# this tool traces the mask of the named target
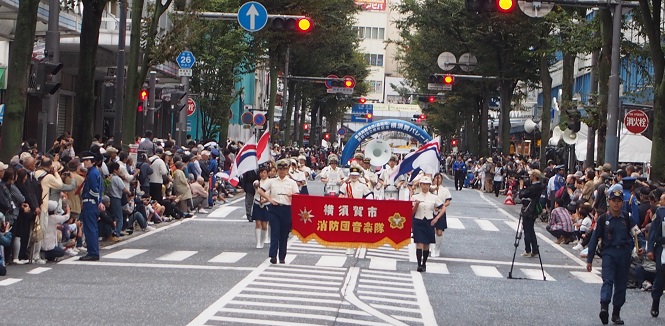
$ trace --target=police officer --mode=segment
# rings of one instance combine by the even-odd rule
[[[656,275],[651,294],[652,298],[652,302],[651,313],[652,317],[658,317],[659,313],[659,302],[665,288],[665,221],[665,207],[659,207],[656,211],[655,217],[652,221],[647,246],[647,258],[656,261]],[[661,202],[665,196],[665,194],[661,195]]]
[[[414,241],[416,244],[416,256],[418,264],[417,272],[426,272],[426,262],[429,256],[429,250],[430,244],[435,243],[435,234],[434,225],[436,225],[445,212],[442,208],[444,204],[438,196],[430,192],[430,187],[432,182],[430,177],[425,176],[420,179],[421,192],[412,196],[411,199],[413,207],[413,218],[412,229]],[[440,211],[435,215],[437,209]]]
[[[98,222],[99,211],[105,211],[105,207],[102,203],[103,187],[102,175],[96,165],[101,161],[101,157],[89,151],[85,151],[80,154],[80,159],[84,166],[88,170],[84,183],[83,188],[80,194],[82,201],[82,208],[80,218],[83,224],[83,232],[85,236],[87,245],[87,255],[79,258],[82,261],[99,261]]]
[[[461,191],[463,187],[467,169],[466,164],[465,164],[461,155],[459,155],[458,160],[453,163],[452,165],[452,169],[454,174],[455,182],[455,189]]]
[[[608,211],[599,217],[589,243],[589,250],[587,260],[587,271],[591,272],[593,259],[595,255],[595,250],[599,239],[602,239],[603,254],[602,265],[602,274],[603,284],[601,288],[601,309],[599,316],[603,324],[608,324],[608,312],[609,302],[613,302],[612,320],[615,324],[624,325],[623,321],[620,317],[620,310],[625,302],[625,298],[631,261],[631,255],[634,245],[631,233],[639,234],[639,228],[622,212],[623,196],[621,189],[616,189],[608,194]],[[639,249],[638,254],[644,254],[644,249]],[[613,287],[615,296],[612,298]]]
[[[278,178],[268,179],[266,182],[256,189],[256,192],[270,203],[268,209],[271,237],[269,253],[270,262],[276,264],[279,251],[279,263],[284,265],[286,254],[288,236],[291,229],[291,205],[292,195],[299,193],[298,184],[288,176],[290,162],[287,158],[277,161]]]

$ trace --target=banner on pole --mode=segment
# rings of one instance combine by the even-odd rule
[[[359,199],[300,195],[293,195],[292,202],[292,231],[305,243],[313,239],[322,245],[347,248],[377,248],[387,244],[398,250],[410,243],[412,202],[406,201]]]

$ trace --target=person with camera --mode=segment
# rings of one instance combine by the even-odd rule
[[[525,251],[521,256],[528,257],[537,257],[539,254],[539,248],[535,232],[535,222],[538,216],[538,213],[536,207],[539,203],[540,197],[545,186],[541,182],[542,174],[538,169],[534,169],[528,172],[529,180],[529,185],[524,189],[519,192],[519,196],[522,200],[522,207],[521,211],[522,219],[522,224],[524,235]]]
[[[620,311],[626,299],[626,292],[631,262],[631,256],[634,246],[633,236],[642,235],[639,229],[622,209],[623,203],[623,192],[619,189],[615,189],[608,194],[608,211],[598,218],[595,229],[592,234],[588,248],[587,264],[586,268],[588,272],[592,272],[592,265],[598,242],[601,241],[603,257],[602,262],[602,274],[603,283],[601,288],[600,297],[601,308],[599,316],[603,324],[608,324],[609,313],[608,311],[610,302],[614,303],[611,320],[616,324],[623,325],[624,321],[620,317]],[[639,248],[638,255],[644,255],[644,249]]]

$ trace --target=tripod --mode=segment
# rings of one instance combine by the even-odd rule
[[[526,208],[527,207],[523,207],[519,215],[519,218],[516,230],[516,234],[514,242],[514,252],[511,265],[511,268],[508,275],[507,279],[526,279],[524,278],[517,278],[512,276],[512,272],[513,272],[516,255],[517,250],[521,239],[523,234],[522,228],[523,226],[523,214]],[[543,281],[546,281],[546,277],[544,271],[541,255],[539,249],[539,245],[535,245],[535,248],[532,248],[533,252],[538,252],[538,256],[543,277]]]

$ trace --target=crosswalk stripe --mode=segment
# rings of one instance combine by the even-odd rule
[[[572,271],[570,273],[585,283],[594,284],[602,284],[603,282],[602,278],[596,274],[588,272],[584,272]]]
[[[369,269],[391,270],[396,270],[396,262],[398,262],[394,259],[377,257],[374,257],[370,259]]]
[[[521,269],[521,270],[528,279],[539,280],[543,280],[543,274],[542,270],[538,269]],[[556,279],[546,272],[545,271],[545,276],[547,281],[556,281]]]
[[[471,267],[473,271],[477,276],[486,277],[490,277],[499,278],[503,277],[496,267],[492,266],[488,266],[472,265]]]
[[[168,261],[182,261],[192,256],[198,252],[199,251],[175,251],[173,252],[168,254],[161,257],[157,258],[157,260]]]
[[[285,263],[287,264],[291,264],[293,261],[297,256],[298,255],[292,254],[287,254],[285,258]]]
[[[446,264],[444,263],[430,263],[428,264],[427,265],[427,273],[442,274],[450,274]]]
[[[480,230],[487,231],[498,232],[499,230],[491,221],[487,220],[475,220],[476,224],[482,229]]]
[[[252,287],[248,287],[243,290],[243,292],[271,293],[278,294],[284,294],[304,296],[312,296],[314,295],[318,297],[326,297],[339,298],[341,294],[337,293],[332,293],[320,292],[314,293],[310,291],[296,291],[292,290],[272,289],[261,287],[256,288]]]
[[[320,266],[343,267],[348,257],[344,256],[322,256],[315,265]]]
[[[216,218],[224,218],[234,211],[238,209],[240,209],[240,207],[234,206],[223,206],[215,210],[208,215],[209,218],[213,217]]]
[[[0,286],[7,286],[13,284],[14,284],[21,281],[23,279],[12,278],[8,278],[1,281],[0,282]]]
[[[224,252],[220,254],[209,260],[208,261],[208,262],[213,263],[234,263],[244,257],[248,253],[236,252]]]
[[[309,303],[313,302],[320,303],[324,303],[338,305],[341,303],[339,300],[326,299],[306,298],[297,297],[289,296],[271,296],[263,295],[243,294],[239,294],[235,297],[240,298],[256,299],[265,300],[278,300],[283,302],[286,301],[307,302]]]
[[[40,274],[49,270],[51,270],[51,268],[41,267],[37,267],[39,268],[35,268],[27,272],[28,274],[32,274],[35,275]]]
[[[128,259],[146,252],[149,251],[146,249],[123,249],[106,255],[102,257],[104,258],[113,259]]]
[[[449,229],[466,229],[459,218],[453,218],[447,217],[449,218],[446,218],[447,225]]]
[[[309,325],[315,325],[310,323],[304,324],[297,323],[291,322],[285,322],[275,321],[274,319],[268,320],[263,320],[247,318],[227,317],[222,317],[214,316],[210,319],[218,321],[224,321],[233,323],[233,322],[241,324],[267,325],[282,326],[286,326]],[[319,325],[326,326],[321,324]]]
[[[411,313],[415,313],[419,314],[420,313],[420,309],[407,308],[403,307],[392,306],[379,304],[371,304],[371,306],[375,308],[388,310],[395,311],[407,312]]]
[[[518,223],[517,222],[505,220],[504,222],[512,229],[515,231],[517,230]]]
[[[305,279],[290,277],[285,278],[268,276],[261,275],[256,279],[262,281],[268,281],[278,283],[286,283],[305,284],[326,285],[335,286],[339,284],[339,282],[335,282],[318,280],[313,280]]]
[[[401,293],[389,293],[381,291],[380,291],[358,290],[357,293],[360,294],[366,294],[379,296],[386,297],[396,297],[404,299],[405,298],[410,298],[418,300],[416,295],[412,295]],[[414,304],[418,304],[415,301],[414,302]]]

